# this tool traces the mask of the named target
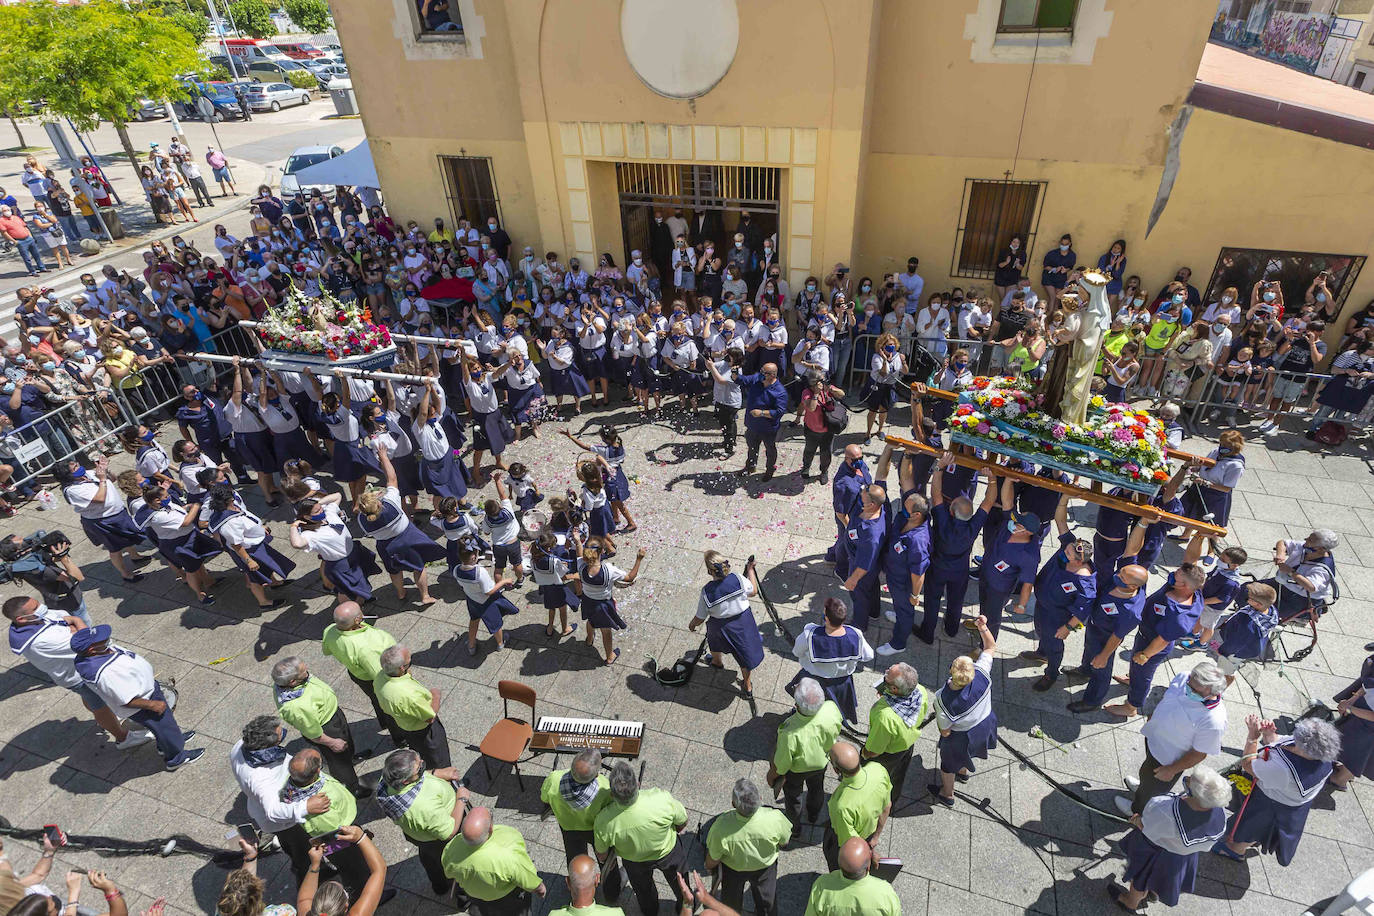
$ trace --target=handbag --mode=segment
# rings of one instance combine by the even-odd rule
[[[832,398],[827,394],[821,404],[823,417],[828,430],[832,433],[838,433],[846,429],[849,419],[848,409],[838,399]]]

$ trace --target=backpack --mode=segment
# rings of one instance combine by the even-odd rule
[[[818,396],[821,406],[823,418],[829,431],[833,433],[843,432],[847,427],[849,417],[847,409],[839,399],[831,397],[828,392],[823,397]]]
[[[1345,424],[1332,420],[1328,420],[1319,427],[1315,434],[1315,441],[1328,446],[1339,446],[1343,444],[1349,435]]]

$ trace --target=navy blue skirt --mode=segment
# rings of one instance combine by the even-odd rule
[[[299,426],[285,433],[272,435],[271,442],[275,463],[274,470],[279,471],[286,461],[292,459],[308,461],[313,467],[322,467],[326,459],[316,447],[311,444],[304,430]]]
[[[1223,527],[1228,525],[1232,499],[1230,491],[1220,491],[1201,484],[1187,490],[1183,497],[1183,514],[1193,519],[1206,520]],[[1211,519],[1206,518],[1207,513],[1212,513],[1215,517]]]
[[[566,396],[583,397],[591,392],[583,373],[575,365],[564,369],[549,368],[550,391],[557,396]]]
[[[274,575],[283,579],[289,579],[297,564],[270,546],[272,538],[270,534],[264,541],[253,547],[247,549],[248,556],[258,564],[258,570],[250,570],[245,562],[236,551],[231,549],[226,552],[238,568],[242,570],[251,582],[261,585],[272,583]]]
[[[453,497],[461,500],[466,496],[468,489],[466,480],[461,470],[461,466],[451,451],[439,460],[420,459],[418,471],[420,480],[424,490],[437,497]]]
[[[608,500],[622,502],[630,498],[630,487],[629,482],[622,468],[617,465],[605,485],[605,489]]]
[[[588,626],[593,629],[608,629],[621,630],[629,627],[619,614],[614,598],[602,599],[591,598],[584,595],[580,601],[580,611]]]
[[[494,634],[502,628],[504,617],[518,613],[518,608],[503,595],[499,594],[482,603],[475,602],[471,598],[466,601],[470,620],[481,620],[490,634]]]
[[[422,487],[418,461],[415,451],[403,456],[390,458],[396,474],[398,491],[404,496],[410,496],[418,494]]]
[[[134,523],[127,511],[121,512],[98,519],[80,517],[81,526],[92,543],[108,551],[117,551],[137,546],[145,540],[145,535]]]
[[[728,618],[707,617],[706,624],[708,646],[713,653],[729,652],[735,658],[742,669],[753,670],[762,663],[764,656],[763,646],[752,611],[746,609],[744,613]]]
[[[207,534],[195,530],[175,540],[159,540],[158,551],[171,565],[185,572],[198,572],[203,566],[205,561],[223,552],[223,547]]]
[[[605,346],[594,349],[590,349],[579,346],[579,364],[585,378],[600,379],[608,377],[605,364],[606,350]]]
[[[1341,748],[1338,760],[1356,776],[1374,778],[1374,723],[1351,715],[1337,726],[1341,734]]]
[[[538,493],[532,488],[525,491],[516,501],[516,506],[522,513],[527,512],[543,501],[544,497],[543,493]]]
[[[413,524],[409,524],[399,535],[389,539],[376,541],[377,552],[386,571],[392,575],[405,571],[419,572],[430,562],[447,559],[447,551]]]
[[[510,388],[507,406],[509,413],[516,425],[527,425],[541,412],[544,406],[544,393],[542,387],[537,383],[525,389]]]
[[[633,364],[633,359],[629,357],[612,357],[607,361],[608,379],[614,383],[628,386],[633,384],[631,376]]]
[[[630,371],[630,383],[634,388],[651,392],[657,392],[662,390],[662,383],[658,373],[658,358],[645,359],[644,357],[637,357],[633,361]]]
[[[489,452],[494,456],[502,454],[506,446],[506,433],[505,422],[499,411],[488,413],[473,413],[473,449]]]
[[[672,369],[669,381],[669,388],[673,393],[691,397],[702,393],[704,387],[696,374],[689,369]]]
[[[248,468],[261,473],[270,473],[280,470],[273,447],[271,434],[266,429],[253,432],[235,432],[232,436],[232,448]]]
[[[1285,867],[1292,861],[1300,841],[1311,803],[1296,807],[1286,805],[1270,799],[1257,784],[1246,800],[1243,809],[1233,817],[1228,837],[1235,842],[1258,843],[1263,852],[1274,854],[1279,864]]]
[[[457,414],[450,408],[445,410],[439,421],[446,435],[452,452],[461,452],[467,441],[467,437],[464,430],[465,418]]]
[[[383,473],[375,453],[361,447],[355,442],[336,441],[333,452],[333,471],[335,479],[342,482],[350,482],[362,479],[368,476],[383,477]]]
[[[569,585],[565,584],[540,585],[540,597],[545,608],[551,610],[565,606],[577,610],[580,605],[580,599]]]
[[[617,530],[614,516],[607,502],[598,507],[591,510],[587,513],[587,520],[588,528],[591,534],[597,536],[612,534]]]
[[[819,683],[828,699],[832,700],[839,707],[844,721],[857,722],[857,700],[851,675],[835,678],[821,677],[801,669],[784,688],[789,695],[793,694],[798,684],[803,678],[810,677]]]
[[[986,759],[989,751],[997,744],[997,721],[995,713],[990,713],[985,719],[967,731],[952,731],[949,736],[941,736],[939,740],[940,768],[942,773],[957,773],[964,768],[975,773],[974,757]]]
[[[897,401],[894,383],[875,383],[870,379],[864,390],[863,399],[866,409],[874,411],[884,411],[894,407]]]
[[[329,579],[332,583],[336,594],[341,594],[361,603],[372,600],[373,593],[367,578],[380,572],[372,551],[359,542],[355,542],[353,549],[349,556],[340,560],[325,561],[324,567]]]
[[[1154,892],[1165,905],[1176,906],[1181,895],[1193,892],[1197,869],[1197,853],[1181,855],[1167,851],[1155,845],[1140,830],[1132,830],[1120,843],[1127,860],[1125,876],[1133,890]]]

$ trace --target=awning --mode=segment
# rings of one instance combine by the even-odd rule
[[[295,172],[292,177],[301,185],[340,185],[380,189],[380,184],[367,140],[364,140],[355,148],[339,156]]]

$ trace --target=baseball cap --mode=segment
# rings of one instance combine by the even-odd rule
[[[1019,526],[1024,528],[1032,532],[1038,532],[1041,527],[1042,523],[1038,515],[1033,512],[1013,512],[1011,515],[1012,520]]]
[[[90,628],[83,629],[74,633],[70,639],[70,649],[79,654],[84,652],[92,646],[110,639],[112,634],[112,628],[108,625],[103,624]]]

